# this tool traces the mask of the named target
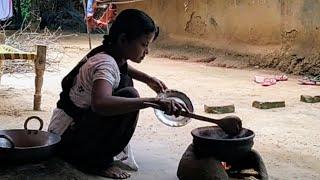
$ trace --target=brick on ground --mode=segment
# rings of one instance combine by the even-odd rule
[[[220,114],[231,113],[235,112],[235,107],[232,103],[231,105],[216,106],[212,106],[204,105],[204,111],[207,113]]]
[[[285,101],[268,101],[262,102],[264,101],[254,101],[252,104],[253,107],[260,109],[267,109],[278,108],[285,107]]]
[[[316,103],[320,102],[320,96],[315,96],[305,95],[301,95],[300,97],[300,101],[308,103]]]

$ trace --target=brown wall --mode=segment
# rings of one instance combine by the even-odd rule
[[[279,45],[283,53],[290,54],[302,53],[303,56],[311,56],[315,53],[319,55],[318,51],[320,48],[320,0],[144,0],[143,2],[133,3],[120,6],[120,8],[137,8],[145,11],[152,16],[160,27],[162,33],[170,37],[188,39],[192,39],[196,42],[203,42],[213,47],[217,46],[218,42],[237,43],[251,45]],[[320,59],[318,55],[312,59],[318,58],[311,66],[317,65],[317,70],[312,70],[313,74],[320,73]]]
[[[293,36],[301,43],[314,43],[319,44],[320,32],[320,0],[146,0],[142,2],[134,3],[121,6],[121,8],[138,8],[144,10],[153,17],[160,26],[162,31],[169,35],[192,37],[204,40],[212,40],[223,39],[248,43],[253,44],[276,44],[281,42],[282,36]]]
[[[283,0],[281,5],[282,9],[282,35],[284,43],[295,45],[299,46],[299,49],[306,49],[305,47],[313,49],[319,49],[320,45],[320,0]]]

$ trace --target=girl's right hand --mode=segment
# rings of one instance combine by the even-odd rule
[[[186,105],[178,102],[173,99],[163,98],[157,99],[155,103],[159,105],[161,109],[162,110],[168,115],[175,115],[177,118],[181,113],[181,111],[185,111],[189,113],[190,112]]]

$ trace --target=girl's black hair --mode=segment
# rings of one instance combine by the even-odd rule
[[[111,47],[117,40],[121,34],[125,34],[126,37],[128,41],[131,41],[136,39],[140,37],[145,34],[151,33],[155,33],[154,39],[155,41],[159,34],[159,27],[155,25],[154,20],[153,22],[152,18],[142,11],[137,9],[126,9],[121,12],[116,18],[111,27],[108,35],[104,35],[103,45],[96,48],[91,51],[86,57],[90,57]]]
[[[73,69],[62,81],[62,85],[63,91],[59,96],[69,96],[69,92],[73,84],[74,79],[72,78],[78,73],[81,66],[86,62],[88,58],[96,54],[107,50],[112,44],[116,42],[118,38],[121,34],[125,34],[128,41],[134,40],[145,34],[151,33],[155,33],[154,40],[156,39],[159,33],[159,28],[155,24],[151,17],[142,11],[135,9],[125,9],[117,16],[110,29],[109,34],[104,36],[103,45],[97,47],[90,51],[86,56],[87,57],[80,61],[77,66],[73,68]]]
[[[155,36],[153,40],[155,40],[157,37],[159,33],[159,29],[155,24],[151,17],[149,16],[145,13],[144,12],[137,9],[126,9],[121,12],[116,18],[111,27],[109,31],[109,35],[105,35],[104,38],[103,45],[105,45],[116,42],[120,34],[125,34],[126,37],[128,41],[130,41],[140,37],[141,36],[145,34],[151,33],[155,33]]]

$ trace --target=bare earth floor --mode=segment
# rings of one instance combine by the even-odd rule
[[[289,82],[280,82],[274,86],[264,87],[253,82],[254,75],[270,75],[279,74],[279,72],[242,69],[232,69],[213,67],[198,63],[191,63],[160,58],[147,57],[141,64],[132,64],[137,68],[157,77],[165,82],[169,88],[185,92],[192,100],[196,113],[212,117],[221,117],[225,115],[211,115],[203,112],[203,104],[235,104],[236,110],[235,114],[243,120],[243,126],[252,129],[256,133],[254,149],[261,153],[267,167],[270,179],[320,179],[320,110],[320,103],[314,104],[308,104],[299,101],[301,94],[312,95],[320,95],[320,86],[307,86],[297,85],[297,76],[289,76]],[[152,109],[146,109],[141,112],[137,128],[132,141],[135,158],[140,167],[139,172],[132,172],[132,180],[172,180],[177,179],[176,174],[178,163],[184,151],[192,141],[191,130],[197,127],[206,126],[211,124],[194,120],[189,124],[180,128],[167,127],[156,119]],[[2,76],[0,90],[0,129],[22,128],[24,120],[30,115],[37,115],[45,120],[45,127],[48,127],[49,120],[60,91],[60,82],[62,78],[80,59],[88,51],[86,41],[63,42],[66,48],[67,55],[62,61],[59,72],[45,72],[42,101],[42,112],[32,111],[34,87],[34,74],[20,75],[15,74]],[[59,177],[68,168],[71,175],[61,179],[105,179],[100,177],[88,176],[72,169],[68,166],[62,170],[54,173],[47,169],[48,174],[33,174],[20,169],[18,174],[13,171],[0,171],[0,179],[17,179],[21,178],[40,179],[54,179]],[[286,100],[286,107],[269,110],[254,109],[251,105],[254,100]],[[156,94],[143,84],[136,82],[135,84],[142,97],[154,97]],[[66,166],[58,163],[55,167]],[[94,45],[99,45],[99,41],[94,41]],[[36,127],[38,123],[32,123],[31,126]]]

